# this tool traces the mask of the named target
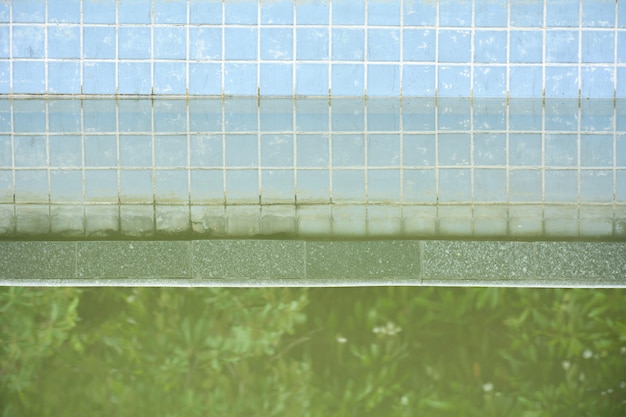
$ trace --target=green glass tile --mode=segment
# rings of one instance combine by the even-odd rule
[[[0,276],[6,279],[21,279],[33,281],[38,280],[72,278],[76,277],[76,243],[72,242],[0,242]]]

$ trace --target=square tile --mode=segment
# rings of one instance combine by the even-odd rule
[[[295,201],[294,170],[267,170],[265,169],[261,171],[261,193],[262,203],[292,203]]]
[[[139,26],[123,26],[118,29],[118,37],[119,59],[149,59],[151,56],[151,35],[150,28]]]
[[[580,124],[580,128],[581,132],[603,131],[610,132],[614,130],[615,123],[614,110],[616,108],[616,104],[612,98],[605,98],[607,99],[585,100],[581,101],[580,105],[581,109]],[[617,119],[621,118],[618,109],[617,114],[618,114]],[[584,89],[584,79],[583,81],[583,91]]]
[[[368,29],[368,33],[367,56],[369,61],[379,61],[398,62],[400,58],[400,29]]]
[[[134,23],[147,24],[151,23],[152,15],[152,4],[142,0],[128,0],[118,3],[118,13],[119,23],[125,24],[126,23]]]
[[[293,30],[290,28],[284,28],[262,27],[260,33],[260,58],[263,60],[291,60],[293,57]]]
[[[46,136],[14,136],[14,161],[15,167],[39,167],[43,168],[47,167],[47,155]]]
[[[598,2],[594,0],[582,0],[582,27],[611,27],[614,25],[616,16],[616,7],[611,1]]]
[[[613,202],[613,172],[610,170],[582,170],[580,176],[580,200],[586,202]]]
[[[472,108],[471,110],[472,103],[466,98],[451,98],[448,97],[444,98],[438,99],[438,105],[436,109],[438,118],[438,124],[437,128],[440,130],[452,130],[469,131],[471,126]]]
[[[432,65],[403,65],[402,96],[425,97],[434,96],[436,88],[435,78],[436,70],[436,66]]]
[[[297,149],[297,160],[296,165],[299,167],[329,167],[329,139],[327,135],[310,135],[298,134],[296,139]]]
[[[576,202],[578,199],[578,174],[576,170],[546,170],[545,175],[545,201],[550,203],[561,202]]]
[[[117,104],[118,109],[119,127],[119,132],[152,132],[152,105],[151,101],[138,99],[133,99],[129,100],[119,100]]]
[[[470,135],[461,133],[457,134],[449,134],[440,134],[438,138],[438,166],[465,166],[470,164],[471,156],[470,157],[471,143],[471,139]]]
[[[118,65],[118,90],[119,94],[152,94],[151,75],[151,64],[147,62],[120,62]]]
[[[258,101],[256,97],[254,98],[234,98],[224,101],[223,106],[224,119],[223,123],[225,132],[254,132],[258,131],[259,118],[258,117]]]
[[[261,98],[259,101],[260,131],[265,133],[274,132],[279,132],[291,134],[293,130],[294,102],[292,98]]]
[[[111,23],[115,22],[116,4],[113,3],[103,2],[99,0],[83,0],[82,6],[83,8],[83,23],[87,24],[94,23]]]
[[[119,140],[119,158],[121,167],[152,167],[152,137],[147,135],[143,136],[135,135],[120,135]]]
[[[400,170],[394,169],[368,169],[367,174],[367,199],[371,202],[399,202],[400,200],[401,191]]]
[[[257,135],[229,134],[225,136],[225,146],[226,166],[230,168],[235,167],[255,167],[259,165],[258,154],[258,149],[259,145]]]
[[[295,94],[303,96],[327,96],[329,93],[329,65],[325,63],[324,64],[310,63],[296,63],[296,79]]]
[[[224,4],[224,13],[225,19],[224,23],[229,24],[250,24],[252,25],[257,24],[258,8],[258,2],[229,2]]]
[[[500,98],[487,96],[489,97],[474,97],[473,104],[474,109],[473,114],[473,123],[475,131],[485,131],[506,130],[507,106],[507,101],[504,97]]]
[[[210,98],[190,98],[188,101],[190,132],[194,133],[203,132],[211,132],[222,131],[222,112],[223,108],[222,103],[222,99]],[[224,109],[226,108],[226,104],[229,100],[224,101]]]
[[[436,49],[431,46],[435,44],[436,35],[436,31],[431,29],[425,29],[405,28],[403,34],[403,61],[422,62],[434,62]]]
[[[474,156],[473,160],[475,165],[495,166],[499,165],[503,166],[506,165],[506,138],[505,134],[475,134],[474,137],[473,148]]]
[[[541,171],[537,169],[522,169],[518,170],[511,170],[509,174],[509,198],[511,202],[538,202],[542,201],[542,180]]]
[[[224,172],[221,170],[202,170],[192,169],[190,173],[190,204],[218,203],[225,204],[224,179]]]
[[[546,78],[545,84],[546,82],[545,92],[546,98],[578,98],[578,71],[576,67],[554,66],[549,66],[545,68]]]
[[[563,134],[559,135],[555,134],[548,134],[545,138],[545,163],[547,166],[564,167],[575,167],[578,163],[578,152],[577,135]]]
[[[82,102],[84,121],[84,131],[86,132],[97,133],[116,132],[116,107],[117,105],[115,100],[102,99],[100,100],[86,100]]]
[[[400,26],[401,2],[397,1],[377,0],[372,0],[368,2],[368,25],[375,26]]]
[[[364,66],[361,64],[332,64],[332,72],[331,76],[332,90],[332,95],[337,96],[362,96],[364,93]]]
[[[205,0],[190,0],[189,5],[190,10],[189,14],[190,24],[222,24],[222,14],[223,2],[208,2]]]
[[[154,0],[154,19],[155,23],[173,23],[182,24],[187,23],[187,5],[183,2],[177,2],[169,0]]]
[[[80,77],[80,62],[64,62],[48,62],[48,93],[65,94],[78,94],[81,92]]]
[[[328,99],[298,99],[296,102],[296,131],[299,132],[324,132],[328,131],[329,125],[329,118],[330,104]]]
[[[510,134],[509,139],[509,164],[513,166],[540,166],[542,159],[542,141],[541,134]]]
[[[474,77],[473,92],[475,97],[506,97],[506,68],[502,67],[480,66],[476,66],[474,69]]]
[[[298,25],[328,25],[329,22],[330,2],[296,2],[296,12]]]
[[[471,16],[472,12],[472,2],[441,2],[439,5],[439,25],[442,26],[468,27],[472,25],[472,20]]]
[[[185,203],[189,201],[188,180],[188,174],[187,170],[156,170],[155,191],[155,201],[158,203]]]
[[[260,67],[260,93],[266,96],[293,96],[293,67],[292,63],[280,64],[276,63],[276,64],[263,63]]]
[[[517,27],[541,27],[543,23],[544,11],[543,2],[512,2],[510,5],[510,17],[511,25]]]
[[[226,170],[226,186],[225,191],[227,204],[234,203],[249,203],[258,204],[260,200],[260,196],[258,172],[257,170]]]
[[[363,169],[351,170],[340,170],[336,169],[332,171],[332,197],[333,201],[338,202],[357,201],[361,202],[365,201],[365,173]]]
[[[11,137],[7,135],[8,136],[0,136],[0,168],[12,168],[12,148]]]
[[[107,62],[97,62],[83,61],[83,94],[115,94],[115,64]]]
[[[83,58],[92,59],[115,59],[116,35],[115,27],[88,26],[84,26],[83,31]]]
[[[333,132],[343,131],[354,132],[360,132],[365,130],[364,121],[365,117],[364,114],[365,108],[363,99],[343,98],[333,99],[331,109],[331,128]]]
[[[584,98],[611,98],[615,96],[615,82],[614,68],[608,65],[604,67],[583,66],[581,70],[581,96]]]
[[[365,145],[364,136],[360,134],[346,135],[335,134],[331,137],[332,147],[332,163],[334,167],[350,167],[348,166],[360,167],[364,166],[365,160]]]
[[[81,57],[80,42],[80,28],[75,26],[50,26],[47,31],[48,39],[48,58],[70,58],[77,59]]]
[[[442,202],[446,203],[453,202],[469,202],[472,198],[471,174],[469,169],[452,169],[446,168],[444,169],[439,169],[438,202]]]
[[[613,32],[583,31],[582,34],[582,62],[587,63],[613,63],[615,58],[614,57],[615,34]]]
[[[223,163],[222,152],[222,139],[221,135],[198,134],[190,135],[190,155],[189,155],[191,167],[222,167]]]
[[[578,32],[574,31],[548,31],[546,35],[546,62],[551,63],[574,63],[578,62]]]
[[[322,28],[296,27],[296,40],[297,60],[328,60],[329,56],[329,28]],[[301,24],[299,20],[297,24]]]
[[[298,170],[296,173],[296,195],[298,203],[328,203],[330,200],[330,174],[328,170]]]
[[[538,66],[510,66],[509,82],[510,88],[509,93],[512,98],[526,98],[541,97],[543,90],[542,67]],[[541,112],[537,116],[540,122]]]
[[[229,95],[252,96],[257,96],[257,64],[224,64],[224,94]]]
[[[422,169],[424,170],[405,169],[403,175],[403,202],[428,203],[435,204],[437,201],[436,173],[434,169]]]
[[[369,134],[367,140],[368,166],[375,167],[399,167],[401,155],[400,152],[400,135],[398,134],[393,135],[387,134]]]
[[[438,93],[443,97],[465,97],[469,96],[470,88],[470,67],[466,66],[440,66],[439,70]]]
[[[117,205],[99,205],[91,206],[87,205],[85,208],[85,232],[88,237],[106,236],[118,232],[120,223],[119,214],[119,210]]]
[[[261,3],[260,8],[261,24],[272,25],[289,25],[293,24],[294,18],[294,6],[291,2],[283,1],[278,1],[276,2]]]
[[[13,129],[16,133],[46,133],[46,102],[43,100],[21,100],[13,102],[13,116],[14,120]]]
[[[191,232],[191,227],[189,207],[185,205],[179,206],[181,205],[155,205],[155,223],[157,232],[174,235],[176,234],[183,235],[181,234]]]
[[[332,231],[331,236],[340,239],[362,237],[366,236],[367,230],[367,209],[365,205],[360,204],[358,205],[332,205]]]
[[[457,63],[467,63],[471,61],[471,37],[469,31],[461,30],[444,30],[439,30],[439,40],[438,44],[439,52],[438,58],[440,63],[448,63],[452,62]]]
[[[332,11],[333,25],[363,25],[365,21],[365,3],[359,0],[334,0],[331,5]]]
[[[224,30],[224,35],[225,47],[224,51],[226,60],[257,60],[257,39],[258,33],[256,28],[240,27],[226,27]]]
[[[90,202],[101,202],[118,203],[118,173],[114,170],[87,170],[85,173],[85,201]]]
[[[48,174],[46,170],[20,170],[14,172],[15,180],[15,188],[14,190],[16,203],[49,203],[49,197]]]
[[[187,135],[160,135],[154,137],[155,153],[155,167],[183,167],[187,166],[188,151],[187,150]]]
[[[186,64],[183,62],[154,62],[154,91],[158,94],[173,94],[181,95],[186,93]]]
[[[13,58],[44,58],[45,52],[45,30],[43,26],[13,26],[12,41],[12,53]]]
[[[363,29],[332,28],[332,59],[335,61],[363,61],[365,56],[364,31]],[[338,24],[335,20],[333,15],[333,23]]]
[[[543,58],[543,34],[541,31],[517,30],[512,30],[510,33],[510,63],[541,63]]]
[[[185,27],[180,26],[169,27],[171,26],[161,27],[154,27],[154,59],[186,59],[187,32]]]
[[[195,63],[191,62],[189,65],[189,93],[192,95],[222,95],[222,66],[218,63],[208,63],[204,62],[200,63]]]
[[[120,228],[122,235],[132,237],[143,237],[152,236],[155,231],[155,221],[154,204],[122,204],[119,209],[120,213],[119,218]]]
[[[474,201],[483,202],[503,202],[507,201],[507,174],[505,169],[474,169]]]
[[[507,36],[506,32],[481,30],[474,33],[474,61],[481,63],[506,63],[507,40]],[[495,7],[503,8],[499,5]]]
[[[51,133],[61,133],[68,134],[81,132],[81,103],[77,100],[58,100],[48,99],[48,131]]]
[[[396,132],[400,131],[401,108],[401,101],[396,97],[391,98],[382,98],[370,100],[366,103],[368,131],[372,132],[376,131],[381,132]]]
[[[13,60],[13,81],[12,92],[19,94],[42,94],[45,90],[45,67],[43,62],[33,61],[25,61]]]
[[[292,135],[270,134],[261,134],[261,165],[264,167],[294,167],[294,143]]]
[[[80,136],[51,136],[49,139],[49,162],[51,167],[82,167],[82,141]]]
[[[435,26],[437,17],[437,3],[430,0],[414,0],[416,1],[404,2],[403,6],[404,22],[405,26]]]
[[[583,134],[581,137],[580,152],[581,166],[586,167],[609,167],[613,165],[613,135],[595,135]]]
[[[403,138],[403,166],[420,166],[431,167],[436,165],[436,140],[435,135],[431,134],[417,135],[413,134],[409,135],[404,133]]]
[[[400,96],[400,65],[382,65],[368,64],[368,79],[367,96],[392,97]]]
[[[579,3],[571,2],[560,0],[546,0],[546,23],[548,27],[554,26],[569,27],[575,27],[579,25],[580,16],[579,15]]]
[[[155,122],[155,132],[164,133],[180,134],[187,131],[187,104],[185,100],[177,99],[170,100],[168,99],[161,99],[157,101],[154,101],[153,105]]]
[[[12,15],[13,22],[23,22],[27,23],[44,22],[45,17],[45,13],[46,3],[42,2],[30,1],[21,1],[19,2],[15,2],[13,6]]]
[[[569,131],[576,132],[578,129],[578,104],[576,100],[562,100],[553,99],[549,100],[545,100],[545,131]]]
[[[189,27],[189,37],[190,59],[205,59],[220,60],[222,57],[222,32],[221,28],[207,27]]]
[[[51,170],[50,175],[50,199],[51,203],[74,203],[83,201],[83,189],[82,172],[79,170]]]
[[[478,27],[507,27],[508,11],[507,2],[477,1],[474,6],[475,21],[474,24]]]
[[[121,170],[119,176],[120,174],[120,201],[124,203],[149,203],[153,202],[154,191],[153,188],[153,172],[150,170]]]

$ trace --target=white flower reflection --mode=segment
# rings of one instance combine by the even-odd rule
[[[373,328],[373,333],[378,334],[390,336],[394,336],[402,330],[400,327],[391,322],[389,322],[384,326],[377,326]]]

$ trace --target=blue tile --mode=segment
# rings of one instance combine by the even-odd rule
[[[617,58],[617,62],[620,63],[625,63],[626,61],[626,31],[619,31],[618,34],[618,40],[617,47],[618,45]],[[623,8],[626,9],[626,7]],[[626,15],[625,18],[626,20]]]
[[[283,1],[265,2],[261,2],[261,24],[276,25],[284,24],[285,25],[289,25],[293,24],[294,18],[294,6],[293,2],[281,0]]]
[[[258,3],[253,1],[242,1],[240,2],[224,2],[225,16],[225,24],[257,24],[258,8]]]
[[[209,132],[222,131],[222,113],[223,107],[226,109],[226,101],[222,107],[222,97],[209,99],[203,98],[193,98],[189,100],[189,130],[192,132]]]
[[[468,63],[471,59],[471,39],[469,31],[457,30],[439,30],[439,41],[438,45],[439,53],[438,58],[440,62],[445,62]]]
[[[325,170],[323,171],[317,170],[313,171],[305,170],[299,170],[296,172],[297,180],[296,190],[298,202],[319,202],[323,203],[330,201],[330,178],[329,171]]]
[[[34,132],[39,133],[46,133],[46,109],[45,102],[40,100],[35,101],[13,101],[14,113],[14,123],[13,128],[16,133],[30,133]]]
[[[436,26],[437,3],[430,0],[413,0],[413,1],[404,1],[404,25],[409,26]]]
[[[584,98],[610,98],[614,97],[615,90],[614,83],[614,74],[612,66],[601,67],[583,66],[581,69],[581,96]]]
[[[120,173],[120,200],[123,202],[134,202],[153,203],[153,184],[152,171],[148,170],[122,170]]]
[[[613,110],[615,109],[615,104],[612,97],[604,100],[581,100],[580,107],[581,107],[580,128],[581,132],[592,131],[608,131],[612,132],[614,129],[616,119],[613,114]],[[617,120],[621,117],[618,110]]]
[[[182,135],[159,135],[154,137],[155,155],[155,167],[185,167],[187,164],[187,137]]]
[[[549,66],[545,68],[546,78],[546,90],[545,95],[549,98],[578,98],[578,69],[575,67],[567,67],[561,66],[557,67],[553,66]]]
[[[476,31],[474,37],[474,61],[484,63],[506,63],[507,40],[507,36],[506,32],[500,31]]]
[[[175,23],[182,24],[187,23],[187,11],[186,2],[182,1],[160,0],[154,0],[154,19],[155,23]]]
[[[297,167],[329,167],[329,141],[328,136],[322,135],[297,135]]]
[[[386,169],[382,170],[378,169],[373,170],[371,168],[367,173],[367,193],[368,201],[373,202],[392,202],[394,203],[400,201],[401,190],[400,170],[394,169]]]
[[[293,66],[291,63],[285,64],[280,63],[272,64],[267,64],[263,63],[260,67],[260,91],[262,95],[269,96],[289,96],[293,95]]]
[[[15,171],[15,200],[17,203],[24,202],[35,202],[48,203],[48,173],[44,170],[24,170],[24,171]]]
[[[12,16],[13,22],[44,22],[45,14],[46,2],[38,0],[22,0],[20,1],[14,1],[13,4]]]
[[[190,135],[190,167],[223,167],[222,150],[222,139],[221,135]]]
[[[405,202],[410,202],[433,203],[437,200],[435,171],[434,169],[422,170],[410,170],[405,170],[403,177],[403,198]]]
[[[515,30],[510,32],[510,62],[515,63],[541,63],[543,59],[543,34],[539,31],[527,31]]]
[[[122,100],[118,101],[119,129],[120,132],[152,132],[152,106],[151,101],[139,99],[134,99],[132,100]]]
[[[479,98],[473,101],[474,111],[473,117],[474,119],[473,124],[474,130],[481,131],[506,130],[506,122],[507,102],[505,98],[497,99],[490,97],[483,100]]]
[[[189,64],[189,93],[193,95],[218,95],[222,94],[222,77],[221,64],[207,63],[192,63]]]
[[[291,28],[279,28],[265,27],[261,29],[260,56],[262,60],[291,60],[293,57],[293,32]]]
[[[158,94],[186,94],[186,64],[183,62],[156,62],[154,65],[154,92]]]
[[[503,134],[475,134],[474,139],[474,158],[473,160],[475,165],[483,165],[487,166],[500,165],[506,165],[506,136]]]
[[[222,7],[223,3],[220,1],[190,0],[190,24],[222,24]]]
[[[528,2],[511,2],[510,7],[511,21],[511,25],[517,27],[540,27],[543,23],[543,1],[530,1]]]
[[[617,75],[616,90],[616,97],[621,98],[626,98],[626,67],[618,67],[616,77]]]
[[[291,170],[262,170],[261,175],[261,191],[262,201],[266,203],[277,202],[292,202],[295,200],[294,177],[294,172]]]
[[[614,32],[582,31],[582,63],[614,63]]]
[[[258,170],[227,170],[225,174],[226,176],[226,184],[225,191],[227,203],[241,202],[242,203],[246,202],[258,204],[259,200]]]
[[[465,166],[470,164],[471,156],[471,142],[469,134],[449,134],[440,134],[438,138],[438,164],[441,166]]]
[[[364,105],[363,97],[359,99],[334,99],[332,103],[331,130],[334,131],[360,132],[365,129],[364,116]]]
[[[5,168],[11,168],[12,166],[11,136],[0,136],[0,167]]]
[[[360,169],[356,170],[332,170],[332,193],[333,201],[356,201],[361,202],[365,201],[365,175],[364,170]]]
[[[146,27],[136,27],[131,26],[127,27],[121,27],[118,29],[119,53],[119,59],[149,59],[151,52],[151,39],[150,28]]]
[[[229,167],[255,167],[259,164],[257,152],[258,152],[258,141],[256,135],[228,134],[225,138],[225,148],[226,166]]]
[[[364,58],[364,29],[351,29],[333,28],[332,33],[332,59],[338,61],[362,61]]]
[[[454,130],[469,131],[471,126],[470,121],[471,120],[472,104],[467,97],[462,99],[445,97],[445,98],[438,99],[438,105],[436,109],[438,117],[438,130]]]
[[[370,96],[393,97],[399,96],[400,92],[400,65],[380,65],[370,64],[368,67],[368,82],[367,95]]]
[[[45,30],[43,27],[31,26],[15,26],[13,29],[13,58],[43,58],[45,53]]]
[[[2,26],[0,29],[0,58],[9,58],[10,54],[10,49],[11,45],[10,40],[10,26]]]
[[[578,129],[578,104],[576,100],[545,100],[545,131],[569,131],[576,132]]]
[[[578,198],[578,185],[577,170],[546,170],[545,175],[545,201],[550,203],[557,202],[575,202]]]
[[[435,31],[430,29],[404,29],[403,38],[403,61],[428,62],[434,62],[436,49],[433,47],[435,44]]]
[[[433,65],[403,65],[403,77],[402,94],[403,96],[426,97],[434,96],[435,90],[436,89],[435,82],[436,67]]]
[[[176,203],[187,202],[189,198],[188,183],[188,176],[186,170],[156,170],[155,189],[155,198],[156,202],[174,202]]]
[[[470,68],[467,66],[451,66],[453,67],[440,66],[439,69],[438,92],[439,96],[450,97],[458,97],[469,96],[470,90]]]
[[[294,166],[294,149],[293,136],[291,135],[279,134],[261,134],[261,166],[266,167],[281,167],[285,168]]]
[[[12,131],[12,126],[11,105],[11,101],[6,98],[0,100],[0,132],[7,132],[7,133]]]
[[[144,24],[151,23],[152,19],[152,5],[150,1],[140,0],[127,0],[125,1],[118,2],[118,11],[119,23],[125,24],[126,23],[139,23]]]
[[[371,132],[377,131],[380,132],[396,132],[400,131],[400,101],[397,96],[390,99],[379,99],[369,100],[367,103],[367,130]]]
[[[430,134],[426,135],[411,135],[403,134],[403,165],[406,166],[432,167],[436,165],[436,145],[435,136]]]
[[[78,94],[81,92],[80,77],[80,66],[79,62],[48,62],[48,90],[50,93],[65,94]]]
[[[85,26],[83,30],[83,57],[89,59],[114,59],[115,57],[116,36],[115,27]]]
[[[224,64],[224,94],[230,95],[257,96],[257,64]]]
[[[616,166],[619,167],[626,168],[626,135],[618,135],[616,138]]]
[[[222,32],[221,28],[207,28],[189,27],[189,37],[190,59],[207,59],[220,60],[222,56]]]
[[[364,93],[364,66],[361,64],[332,64],[332,95],[339,96],[362,96]]]
[[[23,168],[28,167],[36,167],[47,168],[47,161],[46,140],[45,136],[14,136],[14,159],[15,167]]]
[[[300,64],[296,64],[296,89],[295,94],[298,95],[321,96],[325,96],[329,94],[328,64],[304,63]]]
[[[19,61],[15,60],[13,63],[13,93],[19,93],[31,94],[44,93],[45,87],[45,70],[43,62],[31,61]]]
[[[510,134],[509,139],[509,164],[513,166],[541,166],[542,145],[541,134]]]
[[[52,167],[82,167],[82,141],[80,136],[51,136],[49,139],[50,165]]]
[[[120,62],[118,68],[118,94],[152,94],[151,83],[151,67],[150,63],[144,62]]]
[[[509,92],[511,97],[521,98],[542,97],[542,67],[538,66],[510,66],[510,90]]]
[[[583,0],[582,9],[582,23],[583,27],[613,27],[616,15],[615,13],[616,9],[614,2],[609,0],[602,1],[592,0]]]
[[[141,136],[129,135],[120,135],[119,140],[119,154],[120,166],[125,167],[147,168],[152,167],[152,137],[148,135]]]
[[[545,162],[546,166],[559,167],[574,167],[578,165],[577,135],[568,134],[546,134],[545,139]]]
[[[407,132],[410,131],[425,132],[435,130],[436,109],[434,97],[427,97],[425,98],[402,98],[402,115],[403,131]]]
[[[287,132],[292,135],[293,129],[293,118],[294,114],[292,98],[285,98],[281,99],[271,98],[266,99],[262,98],[260,102],[259,117],[260,115],[260,132]]]
[[[82,173],[78,170],[69,170],[65,171],[51,171],[50,176],[50,201],[54,203],[57,202],[79,202],[83,200]]]
[[[476,169],[474,172],[474,201],[483,202],[505,202],[507,198],[506,192],[507,180],[506,170],[502,169]]]
[[[187,107],[186,100],[177,99],[173,100],[162,100],[155,101],[153,105],[154,119],[154,132],[178,134],[188,131],[187,124]]]
[[[616,189],[615,200],[618,202],[626,202],[626,170],[618,170],[616,173],[616,183],[615,185]]]
[[[446,26],[467,27],[471,26],[472,21],[471,17],[472,9],[472,0],[458,0],[460,1],[448,2],[439,2],[439,22],[440,26]]]
[[[618,7],[618,28],[622,28],[626,27],[626,6],[622,5],[619,4],[619,2],[617,3]]]
[[[349,135],[336,134],[331,137],[332,147],[332,163],[334,167],[360,167],[364,166],[365,160],[365,141],[363,135],[359,134]]]
[[[504,97],[506,94],[506,67],[484,67],[476,66],[474,69],[474,79],[473,92],[475,97]]]
[[[253,28],[227,27],[224,34],[225,38],[225,59],[230,60],[257,60],[257,29]]]
[[[471,177],[470,169],[439,169],[439,177],[438,200],[440,202],[461,202],[466,203],[471,200],[472,196]]]
[[[81,106],[79,100],[48,100],[48,132],[69,133],[81,133]],[[69,141],[73,140],[68,138]]]
[[[367,144],[368,166],[373,167],[400,167],[400,134],[369,134]]]
[[[400,1],[376,0],[368,0],[368,26],[400,26],[401,3]]]
[[[611,170],[586,170],[581,172],[580,179],[580,200],[584,202],[613,202],[613,174]]]
[[[10,9],[11,3],[7,1],[7,2],[0,3],[0,23],[9,23],[10,19]]]
[[[48,58],[80,58],[80,28],[76,26],[52,26],[48,28]]]
[[[103,2],[100,0],[83,0],[83,23],[87,24],[92,23],[115,23],[116,6],[116,2]]]
[[[578,32],[572,31],[548,31],[546,35],[546,62],[553,63],[574,63],[578,62]]]
[[[329,128],[329,114],[330,104],[328,100],[321,98],[323,99],[302,100],[300,99],[296,100],[296,130],[299,132],[326,132]]]
[[[327,60],[329,57],[329,36],[327,28],[317,28],[297,27],[296,32],[297,43],[296,46],[298,60]]]
[[[193,203],[224,201],[224,173],[220,170],[191,170],[190,187],[190,198]]]
[[[116,137],[113,135],[103,135],[93,136],[85,136],[84,144],[85,158],[85,167],[117,167],[117,152]]]
[[[296,2],[296,12],[298,25],[327,25],[329,22],[329,0],[322,0],[324,1],[308,2]]]
[[[368,29],[368,60],[373,61],[385,61],[398,62],[400,58],[400,30],[392,29]]]
[[[480,27],[507,27],[508,11],[508,3],[506,0],[502,1],[491,1],[475,1],[475,8],[474,12],[475,16],[475,26]]]
[[[94,202],[104,202],[117,201],[118,197],[118,185],[117,172],[114,170],[90,170],[85,172],[85,201]]]
[[[511,202],[538,202],[542,201],[542,186],[541,171],[536,169],[530,170],[525,169],[523,170],[511,170],[509,174],[509,198]]]
[[[334,0],[331,2],[332,10],[333,25],[363,25],[365,22],[365,2],[361,0]]]
[[[85,132],[116,132],[116,100],[87,100],[83,101],[84,125]]]
[[[154,59],[186,59],[186,46],[187,42],[186,35],[186,28],[176,26],[178,27],[154,27]]]
[[[115,63],[111,62],[91,62],[87,61],[83,63],[83,94],[115,94]]]
[[[607,167],[613,165],[613,135],[591,135],[583,134],[581,137],[581,166],[586,167]]]
[[[256,132],[258,129],[259,120],[258,119],[258,101],[256,97],[254,98],[232,99],[227,100],[223,104],[224,119],[223,123],[225,132]]]
[[[80,23],[80,0],[48,0],[48,9],[47,7],[48,22],[53,22],[76,23]]]
[[[546,23],[548,27],[556,26],[567,27],[577,27],[579,24],[579,3],[566,0],[546,0]]]

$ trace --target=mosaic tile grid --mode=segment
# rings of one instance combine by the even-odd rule
[[[0,0],[0,94],[120,94],[272,96],[383,96],[603,98],[626,97],[626,5],[612,0],[530,0],[521,2],[502,0],[275,0],[269,1],[235,0],[124,0],[116,1],[86,0]]]

